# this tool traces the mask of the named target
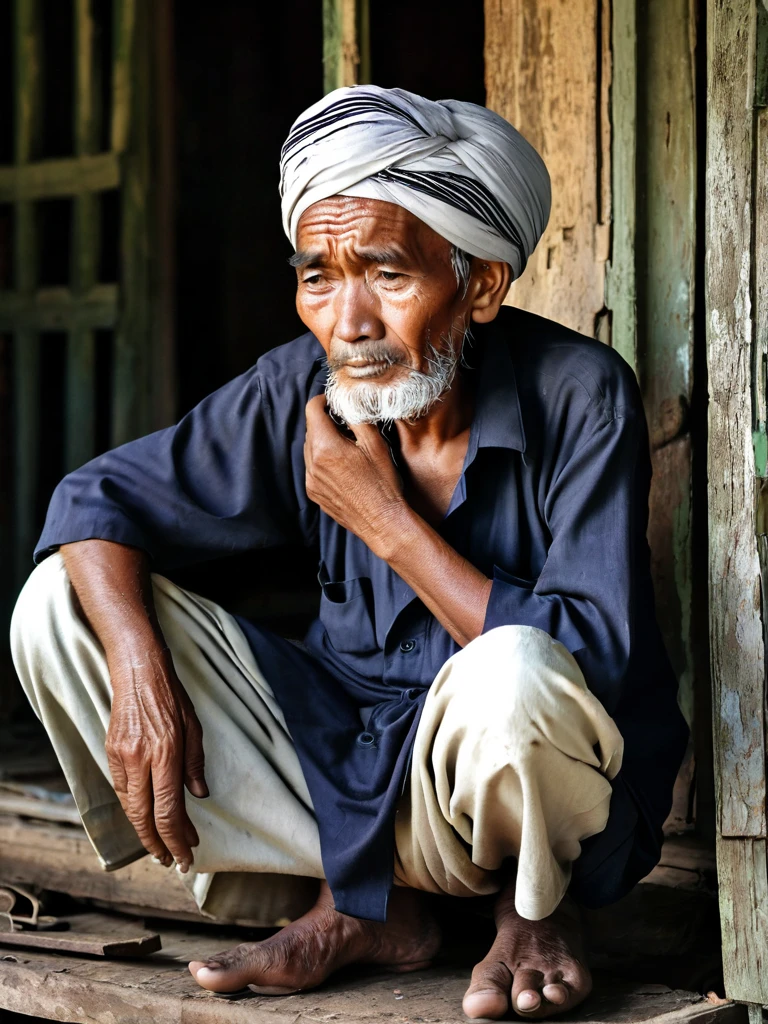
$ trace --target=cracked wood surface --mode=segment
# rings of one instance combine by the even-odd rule
[[[608,99],[610,79],[610,25],[607,0],[590,0],[580,5],[577,17],[571,7],[556,0],[539,0],[534,4],[522,4],[515,0],[485,0],[487,106],[510,120],[536,148],[546,162],[552,181],[553,204],[549,224],[523,275],[512,287],[507,301],[512,305],[531,310],[591,336],[601,332],[605,268],[610,235],[610,137],[608,121]]]
[[[766,458],[765,389],[767,337],[765,286],[767,199],[765,180],[767,137],[765,111],[756,109],[755,72],[758,6],[751,0],[708,0],[707,193],[707,248],[706,263],[709,393],[710,626],[719,840],[717,846],[726,994],[755,1004],[768,1002],[768,924],[765,913],[768,890],[766,866],[765,697],[764,628],[766,581]]]
[[[251,996],[239,999],[225,999],[199,989],[186,968],[188,960],[209,954],[212,946],[227,948],[243,938],[223,932],[193,932],[177,928],[162,929],[163,949],[139,961],[101,960],[0,948],[0,1008],[60,1021],[96,1024],[280,1024],[305,1022],[347,1024],[417,1024],[466,1024],[460,1002],[469,980],[471,966],[442,966],[414,974],[350,971],[318,990],[285,997]],[[742,1007],[711,1005],[697,993],[671,989],[666,986],[622,981],[597,973],[595,992],[578,1011],[557,1018],[565,1024],[578,1021],[593,1024],[629,1024],[646,1021],[664,1024],[741,1024],[745,1015]],[[126,930],[135,932],[136,923],[112,916],[86,914],[78,916],[79,927],[117,937]]]

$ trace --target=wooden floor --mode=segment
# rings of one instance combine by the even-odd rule
[[[3,946],[0,933],[0,1024],[14,1024],[15,1013],[46,1019],[93,1024],[300,1024],[305,1021],[315,1024],[452,1024],[465,1021],[460,1004],[474,963],[484,955],[493,936],[490,917],[461,915],[467,901],[440,904],[450,936],[441,962],[431,970],[410,975],[349,972],[316,991],[295,996],[228,999],[202,992],[188,973],[186,963],[264,934],[223,925],[205,925],[177,877],[145,859],[110,874],[101,871],[81,828],[0,814],[0,879],[70,893],[72,929],[106,935],[138,934],[147,929],[161,933],[163,949],[141,960],[103,959]],[[744,1008],[733,1004],[717,1005],[704,997],[711,988],[721,992],[718,918],[712,888],[714,865],[711,851],[684,837],[667,841],[661,866],[621,904],[586,915],[590,954],[595,971],[595,992],[578,1012],[557,1019],[592,1024],[631,1024],[650,1020],[656,1024],[740,1024],[747,1019]],[[301,912],[313,893],[297,885],[289,902],[277,886],[262,897],[260,923],[274,925]],[[112,910],[95,912],[93,901]],[[116,907],[134,911],[132,915],[115,912]]]
[[[183,927],[161,928],[162,950],[139,960],[108,960],[14,948],[3,949],[0,934],[0,1008],[59,1021],[109,1024],[326,1024],[466,1024],[460,1005],[472,964],[445,963],[429,970],[406,975],[350,971],[317,991],[285,997],[248,996],[231,1000],[201,991],[187,972],[186,962],[242,940],[242,936]],[[653,983],[632,981],[598,970],[593,996],[576,1012],[558,1019],[596,1024],[631,1024],[645,1021],[663,1024],[739,1024],[746,1019],[743,1008],[732,1004],[715,1006],[700,994]],[[75,927],[85,931],[124,935],[142,933],[143,925],[126,917],[88,913],[72,919]]]

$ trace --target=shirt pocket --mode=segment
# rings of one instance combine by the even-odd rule
[[[370,578],[362,577],[341,581],[329,581],[326,566],[322,563],[318,577],[321,585],[320,618],[333,648],[339,652],[359,655],[377,650],[373,613],[373,592]]]

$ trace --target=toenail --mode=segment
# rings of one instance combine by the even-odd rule
[[[517,1004],[518,1008],[524,1010],[531,1010],[539,1007],[541,1000],[537,995],[531,992],[524,992],[518,997]]]

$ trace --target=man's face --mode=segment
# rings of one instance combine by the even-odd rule
[[[302,320],[314,334],[326,352],[332,384],[329,402],[348,422],[419,418],[451,383],[466,325],[469,301],[458,284],[452,263],[450,243],[400,206],[381,201],[348,197],[332,197],[307,208],[299,221],[297,254],[292,260],[298,276],[297,309]],[[380,407],[382,394],[386,394],[383,412]]]

